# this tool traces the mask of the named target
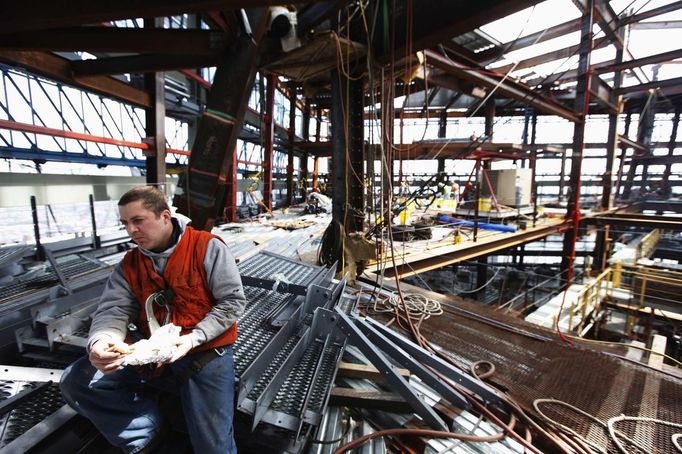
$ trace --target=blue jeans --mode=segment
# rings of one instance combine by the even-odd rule
[[[146,446],[161,429],[163,422],[163,417],[156,402],[141,395],[138,390],[144,385],[153,385],[158,381],[164,380],[169,371],[160,379],[145,380],[132,367],[124,367],[110,374],[103,374],[92,366],[86,356],[75,362],[64,371],[61,381],[61,391],[66,402],[80,414],[90,420],[111,444],[129,453],[136,453]],[[234,384],[233,347],[229,346],[225,350],[225,355],[214,358],[182,385],[173,384],[179,393],[190,439],[194,452],[204,454],[237,453],[233,435]],[[176,376],[193,361],[191,355],[165,367]]]

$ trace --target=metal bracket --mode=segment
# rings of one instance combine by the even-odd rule
[[[50,263],[55,274],[61,286],[70,294],[72,291],[64,275],[61,271],[54,255],[50,248],[43,246],[44,253],[47,259]]]
[[[406,381],[378,348],[373,343],[354,323],[351,318],[336,308],[336,316],[331,321],[336,321],[338,329],[348,337],[349,341],[357,347],[381,373],[386,381],[392,389],[400,394],[423,420],[433,428],[439,430],[447,431],[448,427],[438,414],[416,394]]]
[[[253,276],[241,276],[242,284],[248,286],[261,288],[274,291],[281,293],[288,293],[305,296],[307,293],[308,287],[282,281],[278,281],[269,279],[252,277]]]
[[[470,405],[464,396],[463,396],[436,375],[399,348],[384,335],[375,328],[362,319],[355,318],[354,320],[356,325],[368,338],[375,345],[385,353],[423,380],[429,386],[442,395],[446,400],[460,408],[470,410]]]
[[[404,351],[417,361],[432,368],[441,374],[458,383],[463,387],[476,394],[489,403],[498,404],[503,402],[496,390],[482,382],[464,373],[432,353],[418,346],[402,336],[379,323],[371,319],[365,319],[364,323],[379,333],[385,336],[386,340],[391,342]]]

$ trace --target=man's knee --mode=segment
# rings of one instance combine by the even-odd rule
[[[84,357],[73,363],[65,369],[60,378],[60,389],[65,401],[71,405],[76,399],[76,397],[80,390],[87,386],[91,378],[88,375],[87,371],[91,366],[88,359]]]

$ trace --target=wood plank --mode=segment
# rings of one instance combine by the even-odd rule
[[[330,405],[339,406],[344,406],[356,408],[374,409],[392,412],[405,413],[412,413],[413,411],[409,405],[402,397],[395,393],[372,390],[363,390],[347,388],[334,387],[331,392],[330,397]]]
[[[342,377],[353,378],[367,379],[375,381],[383,381],[383,375],[373,366],[369,365],[341,362],[337,374]],[[396,370],[402,377],[409,378],[411,374],[409,370],[402,368],[397,368]]]

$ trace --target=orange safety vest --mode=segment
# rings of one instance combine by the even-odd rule
[[[215,304],[215,300],[208,286],[204,265],[204,260],[208,243],[213,238],[223,239],[204,231],[197,231],[188,225],[173,253],[168,260],[162,277],[155,271],[151,258],[145,255],[137,248],[128,252],[123,259],[123,270],[124,276],[139,304],[138,328],[147,338],[150,334],[144,305],[148,296],[155,292],[170,288],[174,295],[171,305],[171,315],[170,322],[181,327],[181,335],[188,334],[202,320]],[[233,344],[237,337],[237,322],[235,321],[223,334],[195,348],[191,352],[206,350]],[[154,315],[158,321],[162,321],[165,315],[165,309],[155,304]]]

